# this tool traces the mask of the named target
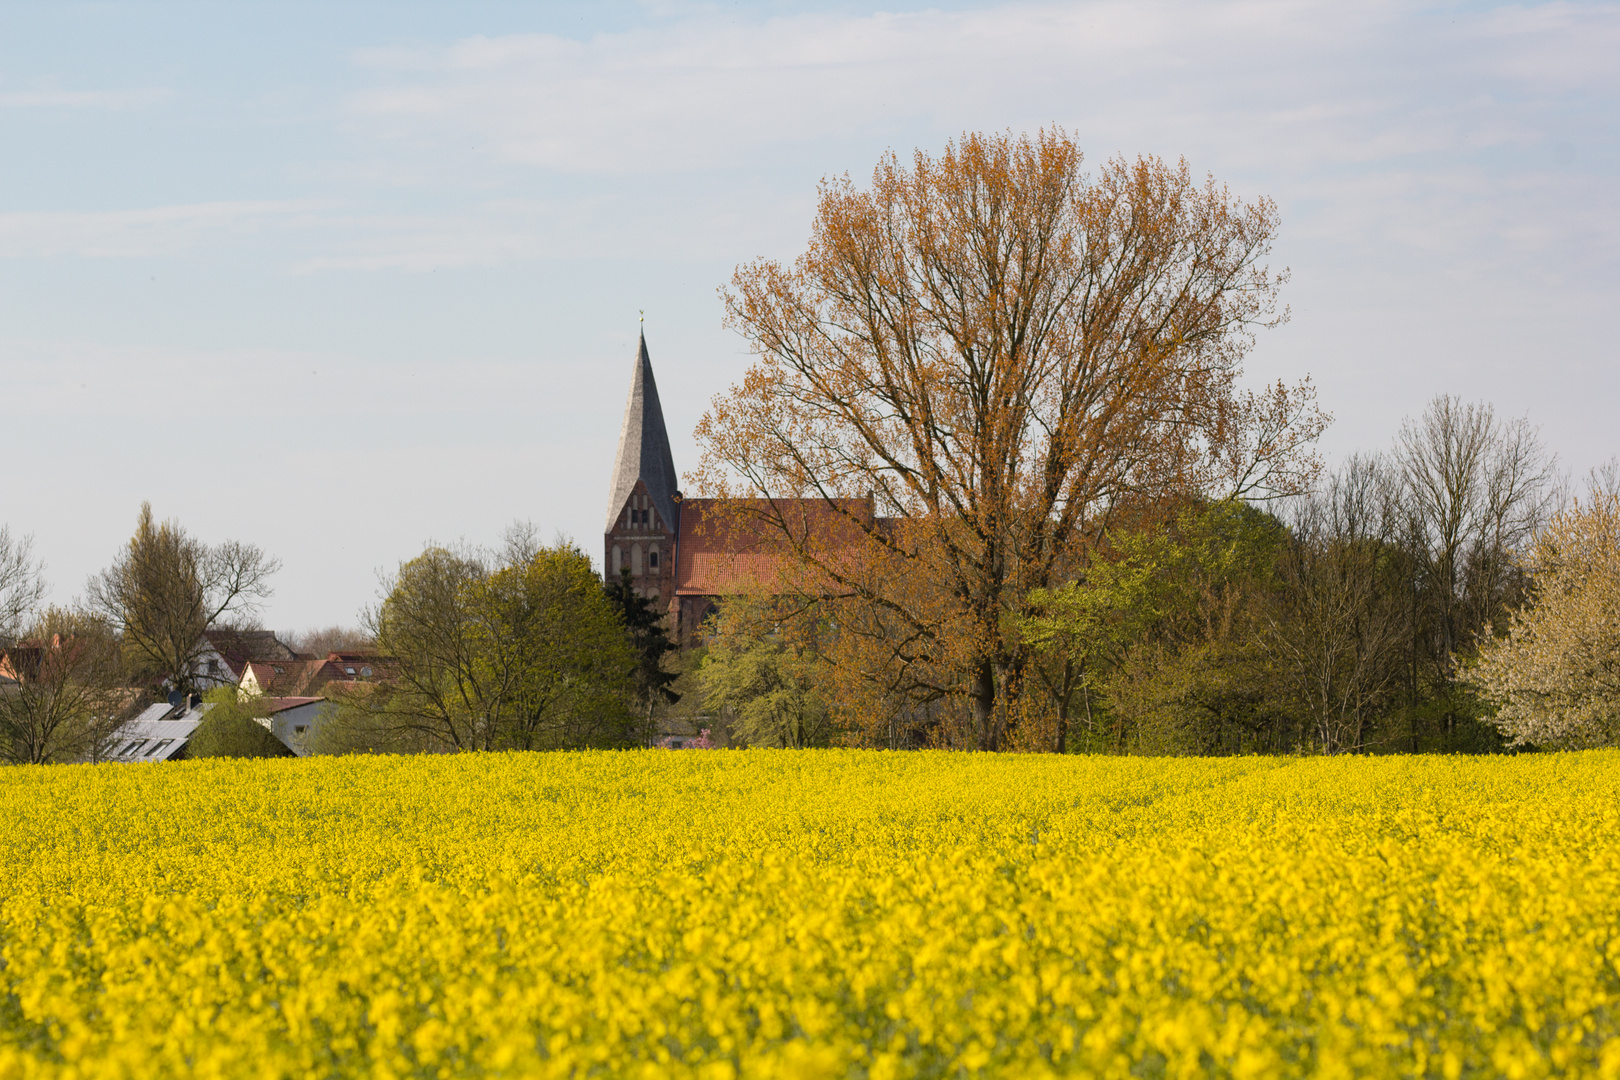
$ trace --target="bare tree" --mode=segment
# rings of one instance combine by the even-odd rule
[[[1620,498],[1620,459],[1612,458],[1608,461],[1591,469],[1588,474],[1586,484],[1588,505],[1593,505],[1605,499]]]
[[[1323,492],[1298,500],[1290,523],[1292,534],[1279,562],[1280,585],[1266,646],[1310,728],[1311,741],[1325,753],[1365,749],[1371,724],[1385,708],[1400,681],[1402,650],[1408,631],[1401,560],[1397,485],[1377,458],[1354,457],[1329,477]]]
[[[20,639],[0,657],[0,759],[25,764],[76,760],[92,756],[123,720],[131,696],[124,686],[121,658],[115,635],[106,621],[86,612],[50,608],[33,616]]]
[[[112,565],[88,581],[87,591],[90,605],[118,630],[129,666],[137,676],[158,680],[186,693],[199,690],[199,660],[208,648],[204,632],[225,622],[252,618],[271,591],[268,580],[281,564],[253,545],[230,540],[212,547],[191,536],[176,521],[155,522],[149,503],[143,503],[133,538]]]
[[[1434,398],[1420,418],[1402,425],[1394,457],[1402,479],[1406,542],[1418,565],[1411,587],[1412,633],[1407,664],[1412,700],[1422,697],[1419,668],[1426,662],[1437,687],[1443,694],[1457,682],[1459,654],[1471,651],[1478,635],[1501,629],[1508,610],[1522,599],[1524,580],[1513,558],[1558,507],[1561,494],[1555,456],[1548,451],[1526,419],[1500,420],[1489,404],[1466,404],[1451,396]],[[1455,712],[1448,709],[1445,722],[1448,735],[1455,726]]]
[[[17,640],[27,621],[43,599],[46,589],[41,566],[33,558],[31,537],[14,538],[6,526],[0,526],[0,649],[6,649]]]
[[[286,635],[284,640],[289,647],[301,656],[316,658],[327,656],[332,652],[346,652],[376,649],[376,639],[371,632],[362,627],[332,624]]]

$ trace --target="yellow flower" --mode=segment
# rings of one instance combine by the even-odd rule
[[[195,762],[150,769],[75,766],[0,771],[0,1046],[0,1080],[109,1077],[501,1076],[828,1077],[1231,1075],[1620,1076],[1620,805],[1620,754],[1606,751],[1484,759],[1105,759],[822,751],[691,755],[623,753]]]

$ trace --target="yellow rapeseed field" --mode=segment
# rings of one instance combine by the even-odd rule
[[[838,751],[646,752],[11,768],[0,773],[0,1077],[775,1076],[1620,1076],[1620,753],[1483,758],[1157,760]]]

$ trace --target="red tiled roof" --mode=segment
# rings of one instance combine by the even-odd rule
[[[323,697],[296,696],[265,698],[268,713],[273,714],[313,703],[324,701]]]
[[[333,651],[327,655],[326,662],[334,667],[338,673],[332,678],[370,680],[387,678],[397,674],[397,659],[378,650],[352,650],[348,651]]]
[[[853,546],[862,531],[850,518],[866,522],[873,521],[873,504],[869,498],[835,500],[831,505],[824,499],[748,500],[691,499],[680,503],[676,579],[676,594],[697,596],[771,590],[795,561],[791,544],[774,518],[780,517],[795,536],[810,538],[814,547],[823,548],[842,535]]]
[[[61,661],[70,662],[77,658],[84,648],[84,640],[70,637],[64,641],[60,634],[55,634],[49,642],[36,639],[20,642],[9,651],[0,652],[0,679],[13,682],[40,678],[47,659],[53,655],[59,657]]]
[[[319,660],[263,661],[248,662],[244,671],[251,670],[260,688],[267,693],[279,693],[283,695],[301,695],[317,689],[327,682],[343,677],[342,670],[325,659]]]

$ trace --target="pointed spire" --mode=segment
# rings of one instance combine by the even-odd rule
[[[624,418],[611,482],[606,531],[612,531],[619,515],[638,481],[645,484],[658,515],[669,529],[674,527],[674,496],[678,482],[643,331],[640,338],[635,368]]]

